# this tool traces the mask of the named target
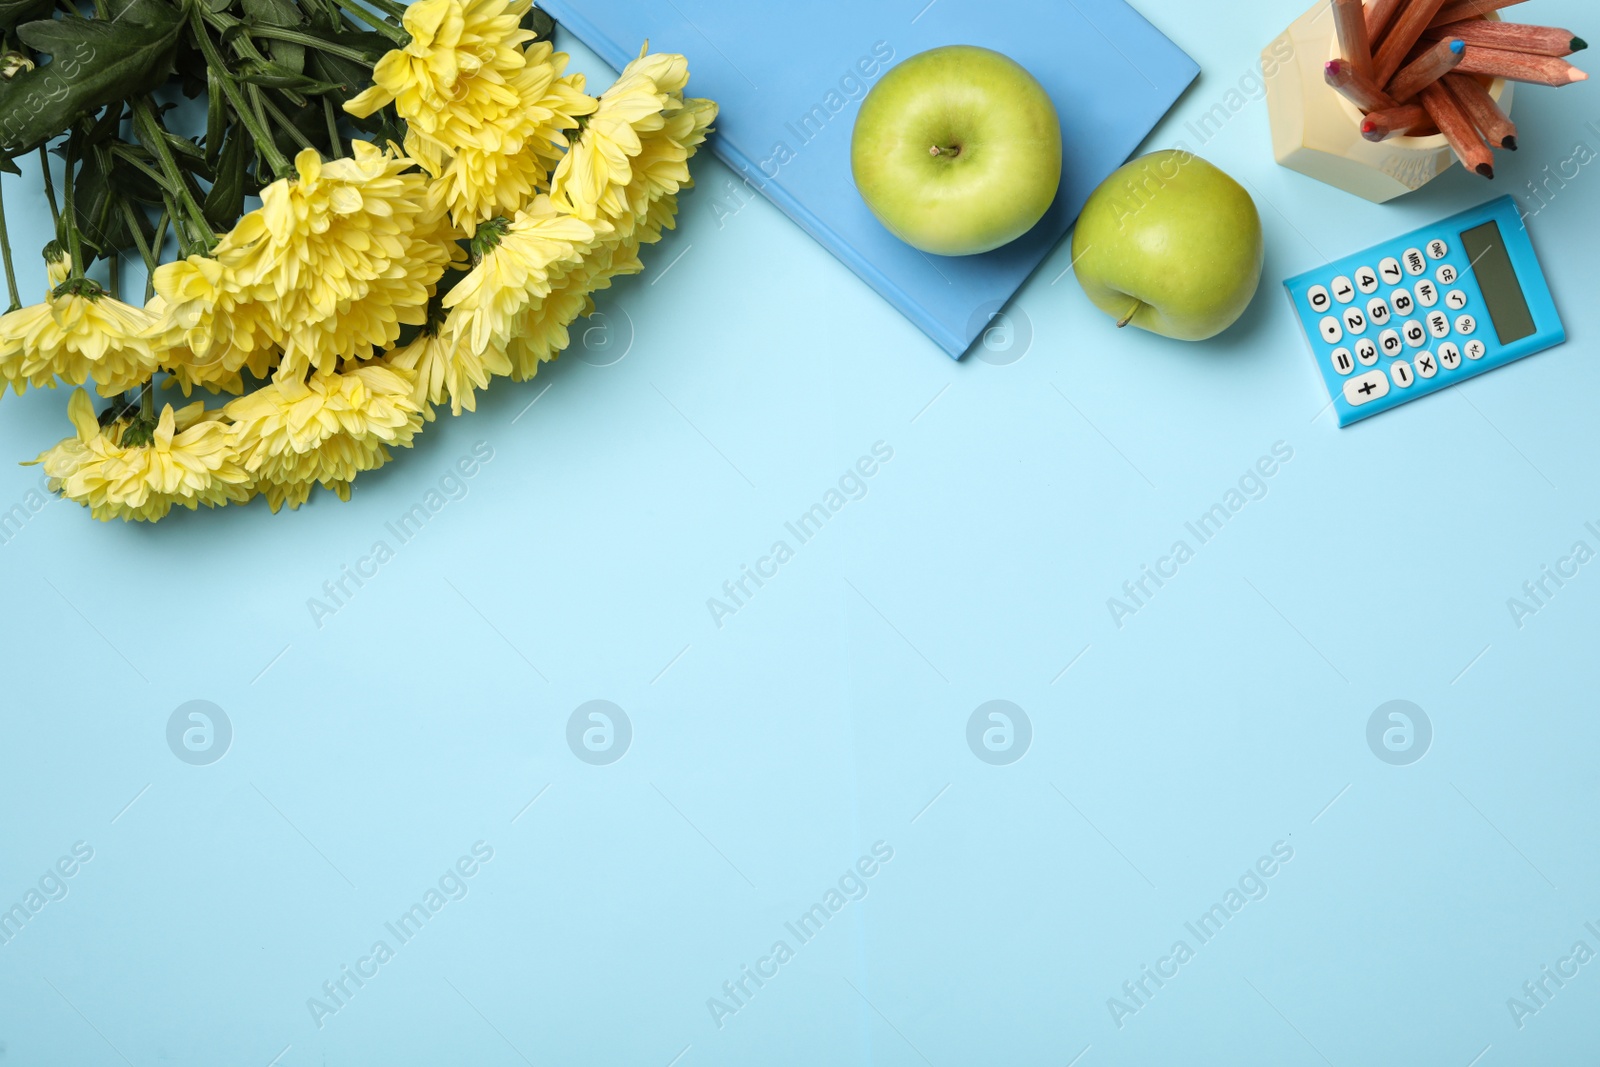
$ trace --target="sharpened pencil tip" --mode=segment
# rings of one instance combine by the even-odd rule
[[[1491,164],[1485,163],[1480,163],[1475,168],[1475,172],[1489,180],[1494,180],[1494,168]]]
[[[1460,54],[1464,52],[1466,46],[1464,41],[1457,39],[1450,43],[1450,51],[1456,54]]]
[[[1579,82],[1589,80],[1589,72],[1573,67],[1569,73],[1570,82]]]
[[[1501,147],[1506,150],[1514,152],[1518,150],[1518,143],[1515,135],[1509,135],[1504,137],[1501,143]]]
[[[1573,52],[1582,51],[1588,48],[1587,42],[1582,37],[1573,37],[1570,43],[1570,47]]]

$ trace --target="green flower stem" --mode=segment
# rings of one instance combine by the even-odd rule
[[[123,216],[148,272],[152,275],[158,265],[156,256],[145,239],[136,210],[126,198],[119,201]],[[147,294],[146,301],[150,298]]]
[[[164,132],[147,97],[134,102],[133,109],[136,131],[141,141],[156,157],[166,178],[166,183],[171,192],[176,195],[186,212],[185,221],[196,230],[207,248],[216,242],[216,235],[209,226],[189,184],[179,169],[164,136]]]
[[[75,178],[74,173],[77,161],[76,135],[67,137],[64,177],[64,209],[66,220],[65,228],[68,240],[68,250],[71,260],[71,271],[70,278],[76,280],[83,278],[83,262],[74,201]]]
[[[0,179],[0,255],[3,255],[4,267],[10,302],[7,312],[14,311],[21,307],[20,293],[16,282],[8,233],[6,225],[3,196],[3,179]]]
[[[198,41],[208,66],[217,73],[217,80],[235,114],[251,136],[261,157],[277,178],[287,177],[291,170],[289,162],[278,149],[269,131],[240,92],[238,86],[228,72],[228,66],[206,28],[200,10],[205,5],[197,5],[190,11],[193,35]]]
[[[344,157],[342,141],[337,124],[337,116],[331,101],[327,96],[322,96],[321,103],[332,148],[333,158],[338,159]]]
[[[151,255],[151,262],[157,261],[163,249],[171,219],[170,212],[163,211],[157,223],[153,248]],[[148,268],[145,296],[145,302],[147,305],[155,293],[154,278],[155,266]]]
[[[261,107],[303,148],[310,148],[314,147],[307,137],[271,100],[258,86],[250,85],[246,87],[254,103]]]
[[[58,225],[60,218],[49,159],[47,145],[41,145],[39,149],[39,155],[46,198],[50,208],[53,223]]]
[[[135,153],[120,143],[115,143],[112,147],[113,156],[117,159],[130,165],[144,174],[158,185],[166,185],[166,177],[158,170],[149,166],[146,162]]]
[[[410,43],[410,34],[402,28],[375,15],[357,0],[335,0],[339,8],[375,29],[401,48]],[[378,8],[391,18],[398,21],[403,18],[404,6],[373,0],[372,6]],[[358,57],[358,61],[366,63],[366,57]]]
[[[145,420],[155,421],[155,410],[153,388],[153,378],[147,380],[141,385],[140,396],[140,405],[141,415]]]
[[[368,56],[360,51],[335,44],[312,35],[285,28],[262,25],[257,25],[249,28],[247,32],[253,37],[284,41],[320,50],[328,54],[338,56],[366,66],[371,62]],[[388,29],[391,40],[401,43],[398,39],[392,36],[394,29],[378,20],[371,24]]]

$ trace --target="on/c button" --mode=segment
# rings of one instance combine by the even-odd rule
[[[1387,395],[1390,389],[1389,376],[1381,371],[1372,371],[1346,380],[1343,384],[1344,397],[1351,406],[1358,406],[1375,401]]]

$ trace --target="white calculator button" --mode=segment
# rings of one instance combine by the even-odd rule
[[[1329,309],[1331,298],[1327,289],[1319,284],[1310,288],[1307,293],[1307,301],[1314,312],[1323,313]]]
[[[1367,320],[1359,308],[1352,306],[1344,310],[1343,315],[1344,326],[1350,334],[1359,334],[1364,332],[1367,327]]]
[[[1442,339],[1450,336],[1450,319],[1443,311],[1433,310],[1427,317],[1427,323],[1429,331],[1435,339]]]
[[[1378,400],[1387,395],[1389,391],[1389,378],[1381,371],[1371,371],[1345,381],[1343,385],[1343,394],[1348,403],[1355,407]]]
[[[1447,286],[1454,284],[1458,278],[1458,274],[1455,268],[1447,263],[1439,267],[1436,272],[1436,278],[1439,284]]]
[[[1410,364],[1406,360],[1402,359],[1396,361],[1390,365],[1390,374],[1396,385],[1406,389],[1414,382],[1414,375]]]
[[[1403,257],[1406,271],[1413,276],[1420,276],[1426,272],[1427,262],[1421,250],[1414,248],[1406,250]]]
[[[1321,320],[1319,329],[1322,337],[1328,344],[1334,344],[1343,339],[1343,329],[1338,319],[1332,316],[1326,316]]]
[[[1469,336],[1476,331],[1476,322],[1472,315],[1463,314],[1457,317],[1455,321],[1455,328],[1456,332],[1464,336]]]
[[[1371,366],[1377,362],[1378,354],[1377,345],[1369,338],[1360,338],[1355,345],[1355,354],[1360,365]]]
[[[1390,300],[1396,314],[1409,315],[1414,309],[1415,305],[1410,290],[1401,287],[1390,294]]]
[[[1382,260],[1379,265],[1379,273],[1383,280],[1391,285],[1396,285],[1401,281],[1403,274],[1399,261],[1391,257]]]
[[[1486,345],[1480,340],[1471,340],[1466,345],[1464,351],[1468,358],[1474,360],[1481,359],[1486,353]]]
[[[1438,368],[1434,356],[1428,352],[1423,352],[1418,354],[1414,362],[1415,373],[1422,378],[1431,378],[1436,376]]]
[[[1424,307],[1434,307],[1439,298],[1437,289],[1432,282],[1424,280],[1417,283],[1415,290],[1416,301]]]
[[[1430,258],[1436,260],[1442,259],[1449,253],[1449,246],[1442,240],[1436,239],[1429,242],[1427,246],[1427,253]]]
[[[1413,348],[1419,348],[1423,346],[1427,337],[1426,331],[1421,323],[1415,320],[1410,320],[1403,325],[1402,332],[1407,343]]]
[[[1453,310],[1461,310],[1467,306],[1469,299],[1466,293],[1461,290],[1452,290],[1446,294],[1445,300],[1446,306]]]
[[[1392,357],[1398,355],[1403,347],[1400,335],[1393,329],[1382,331],[1379,338],[1379,346],[1385,355]]]
[[[1353,356],[1349,349],[1341,347],[1332,352],[1331,359],[1334,369],[1341,375],[1348,375],[1353,371],[1355,364]]]
[[[1369,267],[1364,266],[1355,271],[1355,282],[1361,293],[1370,295],[1378,289],[1379,281],[1377,274]]]
[[[1342,304],[1348,304],[1353,300],[1356,294],[1351,279],[1345,276],[1340,276],[1335,278],[1331,284],[1334,297]]]
[[[1383,298],[1379,297],[1369,301],[1367,305],[1367,314],[1369,321],[1376,325],[1381,326],[1388,322],[1391,316],[1389,305]]]
[[[1453,342],[1445,342],[1438,347],[1438,361],[1446,370],[1455,370],[1461,364],[1461,351]]]

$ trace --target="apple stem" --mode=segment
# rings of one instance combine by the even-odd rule
[[[959,156],[961,152],[960,146],[944,147],[936,145],[930,146],[930,156],[937,157],[943,156],[949,158],[954,158]]]
[[[1136,302],[1127,315],[1116,323],[1118,329],[1127,327],[1138,313],[1146,304],[1141,300]]]

